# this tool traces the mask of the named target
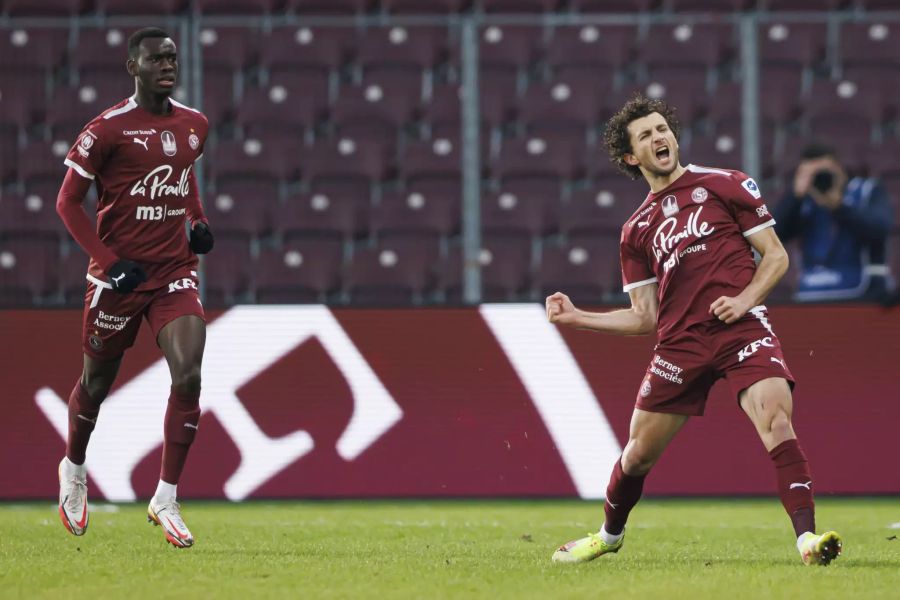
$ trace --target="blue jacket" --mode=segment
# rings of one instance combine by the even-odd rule
[[[784,243],[798,237],[802,248],[802,267],[796,299],[803,301],[854,299],[878,294],[891,289],[893,284],[886,262],[887,254],[887,241],[893,219],[893,210],[886,189],[874,179],[857,177],[848,182],[843,199],[843,204],[833,211],[821,207],[809,196],[799,198],[790,193],[784,197],[774,212],[776,231]]]

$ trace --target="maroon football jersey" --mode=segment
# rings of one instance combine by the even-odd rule
[[[736,296],[749,284],[755,272],[756,266],[747,236],[775,224],[753,179],[738,171],[688,165],[684,174],[661,192],[651,193],[623,227],[620,246],[624,291],[653,283],[659,283],[658,335],[660,340],[664,340],[694,324],[716,318],[708,312],[711,303],[721,296]]]
[[[208,120],[202,113],[170,99],[172,111],[164,115],[157,115],[140,108],[132,97],[107,110],[86,125],[64,162],[81,175],[96,181],[99,198],[97,210],[97,230],[101,241],[119,257],[133,260],[144,268],[149,278],[136,289],[147,290],[164,286],[176,278],[189,276],[197,267],[197,257],[190,251],[185,230],[185,219],[198,220],[202,214],[193,166],[202,154],[208,131]],[[88,274],[103,281],[108,279],[92,257]]]

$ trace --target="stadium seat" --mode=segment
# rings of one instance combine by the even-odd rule
[[[703,116],[711,104],[716,102],[714,95],[707,94],[707,76],[705,68],[693,66],[669,66],[648,69],[647,82],[641,90],[646,97],[663,99],[671,106],[675,107],[682,122],[686,126]]]
[[[0,186],[13,181],[16,177],[18,173],[18,144],[17,142],[18,130],[17,126],[11,126],[0,122]],[[0,101],[0,110],[4,104]]]
[[[128,51],[127,42],[130,35],[139,28],[135,27],[122,28],[112,27],[107,29],[83,29],[79,30],[78,40],[71,55],[70,62],[79,72],[89,69],[117,69],[120,77],[124,79],[128,77],[124,70],[125,63],[128,58]]]
[[[726,56],[731,41],[732,29],[729,25],[704,24],[698,25],[683,22],[678,24],[652,25],[639,51],[639,58],[648,68],[672,66],[685,66],[714,67],[720,64]]]
[[[504,179],[515,177],[561,179],[571,179],[583,171],[583,144],[580,148],[575,141],[552,140],[546,137],[528,137],[520,139],[509,139],[504,141],[499,154],[490,167],[494,176]]]
[[[487,302],[496,301],[509,301],[522,300],[527,295],[531,281],[531,266],[532,246],[529,240],[518,237],[503,237],[493,236],[483,238],[479,259],[482,266],[481,274],[482,282],[482,299]]]
[[[59,281],[58,285],[65,305],[75,307],[79,307],[83,305],[85,299],[87,284],[86,275],[89,263],[89,258],[78,245],[69,243],[68,252],[60,263],[59,272]]]
[[[367,231],[368,215],[368,196],[335,193],[309,192],[290,196],[282,203],[273,206],[273,224],[275,232],[288,241],[306,237],[329,238],[341,240],[350,240],[356,235]]]
[[[269,84],[260,88],[245,88],[242,101],[238,104],[235,118],[245,135],[252,137],[259,130],[293,132],[299,136],[305,129],[310,129],[323,118],[328,99],[328,86],[327,75],[314,71],[300,71],[295,73],[283,73],[270,78]]]
[[[399,162],[400,175],[409,183],[413,183],[417,180],[443,178],[458,181],[461,177],[461,166],[462,152],[458,137],[453,139],[443,138],[436,138],[424,141],[417,141],[411,140],[406,143]]]
[[[296,240],[278,249],[262,252],[255,263],[253,270],[256,302],[261,304],[284,303],[303,303],[326,302],[329,294],[339,290],[341,282],[342,245],[338,240]]]
[[[712,135],[693,138],[688,152],[685,153],[685,157],[689,158],[689,162],[701,166],[718,167],[732,169],[740,169],[742,162],[742,139],[739,121],[731,131],[723,129]]]
[[[386,177],[390,169],[394,145],[370,140],[365,141],[348,138],[318,142],[302,152],[301,161],[304,179],[315,186],[321,180],[337,180],[345,183],[349,180],[368,183],[380,181]]]
[[[802,96],[801,92],[803,79],[802,69],[795,66],[783,65],[762,65],[760,72],[761,87],[766,92],[759,94],[761,116],[764,121],[784,126],[800,116]],[[741,105],[737,105],[738,111]]]
[[[622,13],[645,12],[659,7],[661,0],[571,0],[571,6],[575,11],[583,13]]]
[[[411,302],[420,302],[429,287],[431,279],[429,267],[428,251],[423,251],[412,246],[399,247],[394,244],[385,243],[372,248],[356,250],[344,284],[345,290],[354,303],[361,304],[384,305],[407,304]]]
[[[422,26],[413,27],[396,26],[368,28],[361,36],[356,61],[364,71],[373,68],[402,68],[423,70],[435,67],[446,55],[448,43],[448,31],[445,27]]]
[[[531,245],[528,240],[516,237],[510,238],[499,238],[484,238],[477,258],[481,267],[482,301],[486,302],[499,301],[522,300],[526,298],[530,286],[531,256]],[[455,304],[461,303],[463,298],[463,260],[461,248],[456,247],[436,265],[437,288],[442,294],[446,303]]]
[[[602,88],[591,78],[578,78],[570,76],[558,78],[551,82],[531,85],[526,91],[521,101],[519,112],[519,117],[525,124],[527,130],[534,135],[539,135],[554,131],[568,131],[581,134],[582,140],[585,132],[596,125],[600,112]]]
[[[815,82],[805,105],[805,113],[808,119],[810,133],[815,136],[829,139],[834,143],[865,142],[869,140],[873,126],[877,125],[883,118],[883,106],[879,89],[865,89],[857,82],[844,80],[837,82]]]
[[[824,59],[827,41],[827,29],[824,23],[789,23],[773,22],[759,25],[758,42],[758,51],[762,65],[784,65],[803,68],[812,67],[818,64]]]
[[[220,236],[216,241],[214,250],[205,257],[201,274],[205,295],[205,306],[211,308],[219,308],[232,305],[242,300],[250,289],[250,280],[252,268],[252,261],[247,240]],[[212,226],[218,234],[218,225],[216,221],[211,221]]]
[[[867,149],[866,158],[866,164],[868,168],[868,172],[873,176],[883,178],[889,178],[900,177],[900,162],[898,162],[898,156],[900,156],[900,141],[896,137],[883,140],[879,145],[872,145]],[[895,199],[900,202],[900,197]]]
[[[63,163],[73,141],[64,140],[59,140],[52,142],[32,141],[19,152],[18,180],[26,185],[37,180],[47,180],[61,183],[68,168]]]
[[[490,126],[500,126],[513,118],[514,114],[513,108],[516,102],[517,94],[517,78],[515,72],[507,69],[489,68],[482,68],[479,72],[479,111],[482,122]]]
[[[331,115],[340,136],[366,140],[394,140],[398,129],[413,119],[416,108],[421,100],[421,80],[417,74],[396,72],[373,74],[365,77],[360,86],[346,86],[340,90],[340,95],[331,108]]]
[[[196,12],[205,15],[269,15],[274,13],[279,9],[283,3],[281,0],[193,0],[192,4]]]
[[[749,7],[754,8],[755,0],[668,0],[670,10],[677,14],[688,12],[709,13],[734,12],[743,10]]]
[[[533,26],[505,26],[491,25],[481,30],[480,35],[479,60],[481,67],[508,69],[526,68],[541,56],[543,44],[543,30]]]
[[[574,191],[568,202],[560,206],[560,232],[570,237],[581,234],[600,235],[617,235],[626,221],[637,209],[645,198],[648,191],[646,187],[628,180],[623,175],[621,178],[595,183],[591,187]]]
[[[760,0],[760,8],[765,10],[774,11],[814,11],[819,12],[825,10],[834,10],[848,4],[848,0]]]
[[[562,0],[479,0],[482,10],[486,13],[543,13],[550,12],[557,8]]]
[[[885,22],[875,22],[873,23],[845,23],[840,30],[840,61],[843,66],[860,65],[879,65],[896,67],[900,66],[900,24]]]
[[[5,14],[10,17],[73,17],[86,12],[91,3],[81,0],[41,0],[37,2],[33,0],[5,0]]]
[[[68,30],[48,27],[16,27],[0,29],[0,71],[11,69],[18,71],[26,71],[37,70],[44,74],[51,74],[54,69],[61,65],[65,54]],[[36,4],[23,2],[23,7],[27,4]]]
[[[595,242],[586,247],[582,244],[566,244],[559,246],[544,246],[540,267],[536,274],[536,286],[541,296],[546,296],[561,290],[580,303],[598,303],[603,301],[606,293],[611,289],[616,289],[616,281],[619,271],[618,241],[614,236],[597,238]]]
[[[55,291],[57,286],[57,272],[59,260],[59,243],[55,241],[15,239],[15,240],[0,241],[0,306],[8,307],[29,305],[40,300],[40,298]]]
[[[459,12],[469,4],[469,0],[382,0],[381,5],[388,14],[451,14]]]
[[[225,140],[218,142],[212,152],[211,160],[204,163],[216,179],[247,177],[282,179],[294,178],[299,171],[301,140],[289,134],[282,137],[269,136],[265,139],[249,138],[242,140]]]
[[[375,4],[374,0],[287,0],[285,6],[285,11],[303,15],[349,15],[362,14]]]
[[[461,200],[456,193],[441,193],[440,188],[429,191],[402,191],[386,192],[381,199],[380,203],[372,209],[371,224],[372,232],[379,238],[401,234],[421,234],[434,237],[449,237],[459,232],[461,217]]]
[[[8,193],[0,196],[0,237],[44,238],[59,242],[66,233],[65,226],[55,210],[57,194],[63,178],[58,181],[37,182],[28,186],[24,194]]]
[[[273,181],[257,180],[238,179],[217,182],[216,189],[203,195],[204,210],[217,236],[222,237],[229,236],[247,238],[260,235],[269,229],[272,207],[276,204],[278,196],[277,186]]]
[[[113,100],[109,91],[103,97],[93,85],[87,84],[81,87],[71,88],[58,88],[53,94],[46,110],[44,122],[49,129],[52,137],[72,143],[87,123],[120,100],[125,99],[124,95],[117,100]]]
[[[207,117],[213,130],[218,127],[225,121],[232,119],[235,104],[234,99],[234,78],[231,70],[223,67],[204,67],[201,72],[202,92],[202,99],[198,107]]]
[[[199,40],[201,48],[203,68],[227,68],[235,71],[239,71],[247,67],[256,59],[259,43],[257,30],[245,27],[203,27],[199,33]]]
[[[509,237],[516,236],[528,238],[549,233],[555,229],[551,221],[555,214],[551,215],[551,207],[556,204],[557,197],[551,194],[542,193],[539,187],[533,190],[526,188],[517,190],[513,186],[514,191],[505,190],[495,193],[482,195],[481,210],[481,223],[483,236],[487,239],[496,235]]]
[[[101,111],[106,109],[128,98],[134,94],[134,82],[120,66],[105,68],[101,67],[86,69],[79,73],[77,87],[80,94],[84,94],[87,99],[96,94],[96,102],[103,107]]]
[[[459,83],[442,83],[434,86],[428,99],[420,108],[423,120],[430,124],[437,122],[461,122],[462,118],[461,105],[461,97],[462,89]]]
[[[897,8],[895,0],[857,0],[858,7],[868,11],[877,11],[892,10]]]
[[[20,131],[26,131],[33,125],[39,123],[47,105],[45,89],[46,85],[46,78],[44,74],[30,70],[8,69],[0,69],[0,125],[12,129],[12,141],[15,142]]]
[[[101,14],[110,16],[117,15],[145,15],[149,14],[168,15],[176,14],[184,11],[188,3],[187,0],[143,0],[139,3],[136,3],[132,0],[95,0],[95,4],[97,9]]]
[[[347,60],[349,51],[357,42],[355,31],[346,27],[278,27],[262,37],[260,47],[260,65],[271,70],[280,69],[292,72],[299,68],[316,69],[326,72],[339,69]]]
[[[626,25],[615,25],[605,26],[585,25],[580,27],[562,26],[554,29],[552,39],[547,45],[546,59],[548,64],[555,69],[566,67],[586,68],[603,71],[624,68],[634,57],[634,45],[637,39],[637,27]]]

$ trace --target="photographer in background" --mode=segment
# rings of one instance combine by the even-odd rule
[[[886,262],[886,247],[893,215],[891,203],[886,191],[876,179],[858,177],[849,179],[833,148],[815,142],[805,149],[795,174],[792,193],[787,193],[774,212],[776,231],[784,243],[797,238],[802,249],[802,268],[795,299],[799,301],[828,301],[856,299],[878,301],[885,299],[893,284]]]

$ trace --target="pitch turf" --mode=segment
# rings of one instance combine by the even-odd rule
[[[0,504],[0,598],[371,598],[691,598],[825,598],[852,599],[900,598],[900,528],[900,499],[822,499],[817,502],[820,527],[837,529],[845,538],[845,554],[829,568],[802,567],[788,523],[777,500],[645,500],[635,509],[623,551],[583,565],[562,565],[549,562],[555,546],[599,527],[601,503],[568,501],[302,502],[232,504],[187,502],[183,512],[198,542],[194,548],[179,551],[166,544],[160,530],[145,523],[145,505],[95,506],[87,536],[76,538],[65,532],[51,504]]]

